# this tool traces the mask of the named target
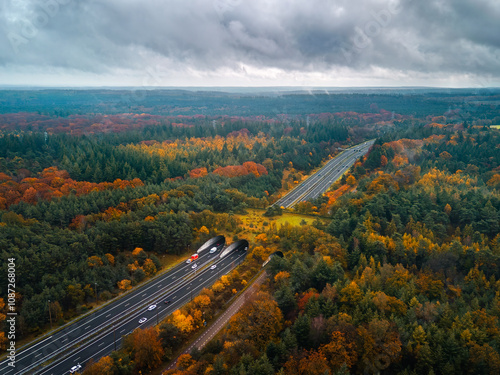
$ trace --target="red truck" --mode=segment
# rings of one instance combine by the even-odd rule
[[[194,254],[188,259],[187,259],[186,263],[188,263],[188,264],[197,259],[198,259],[199,255],[198,254]]]

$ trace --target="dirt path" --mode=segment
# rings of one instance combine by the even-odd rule
[[[181,354],[189,354],[194,347],[196,347],[200,350],[228,323],[230,319],[241,307],[248,298],[256,291],[258,286],[266,278],[266,272],[262,272],[262,274],[253,282],[251,286],[244,291],[226,310],[222,315],[218,317],[216,321],[201,334],[196,341],[192,344]],[[177,356],[165,370],[175,369],[178,358]]]

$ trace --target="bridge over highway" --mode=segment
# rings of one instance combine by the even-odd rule
[[[153,325],[190,300],[192,295],[197,295],[202,289],[211,285],[217,280],[220,273],[227,273],[243,261],[247,253],[243,247],[234,248],[226,257],[220,258],[220,253],[225,241],[224,236],[218,236],[205,243],[198,259],[189,264],[183,262],[158,277],[85,316],[62,327],[58,330],[50,333],[39,341],[23,348],[17,353],[15,367],[9,366],[7,360],[0,362],[0,375],[18,375],[27,373],[46,374],[68,374],[71,367],[79,364],[83,367],[90,358],[97,360],[101,357],[109,354],[117,347],[121,346],[121,337],[138,327]],[[216,252],[204,251],[214,247],[218,247]],[[204,265],[216,265],[213,269]],[[53,358],[50,364],[44,365]],[[194,263],[198,266],[193,268]]]

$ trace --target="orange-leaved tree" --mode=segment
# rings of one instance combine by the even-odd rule
[[[125,349],[134,359],[137,371],[151,370],[157,368],[162,362],[164,351],[156,327],[150,327],[145,329],[136,329],[125,339],[124,346]]]
[[[229,340],[239,340],[248,341],[253,344],[256,348],[263,349],[270,341],[275,339],[282,328],[283,324],[283,315],[277,304],[267,292],[257,292],[254,297],[243,306],[238,313],[231,318],[229,326],[225,333]]]

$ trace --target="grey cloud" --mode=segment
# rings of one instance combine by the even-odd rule
[[[243,64],[264,68],[276,68],[288,71],[320,72],[343,67],[360,70],[372,67],[405,72],[414,71],[438,75],[451,73],[500,75],[500,6],[497,0],[349,0],[278,0],[270,2],[266,0],[168,0],[81,0],[5,0],[0,7],[0,67],[21,66],[55,67],[93,73],[110,72],[116,69],[141,69],[158,61],[207,72],[222,68],[239,69]],[[34,35],[27,35],[26,21],[39,24]],[[57,10],[45,11],[42,3],[58,3]]]

